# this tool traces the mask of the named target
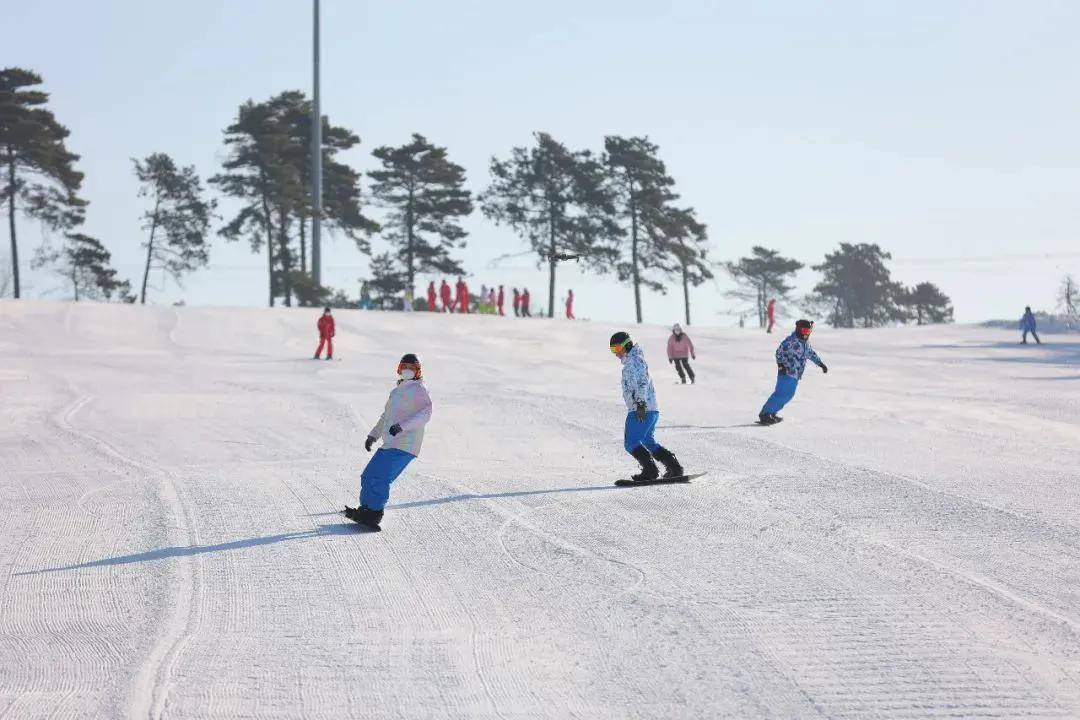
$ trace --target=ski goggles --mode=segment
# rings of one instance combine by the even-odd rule
[[[803,338],[807,338],[811,335],[813,328],[797,328],[796,332],[799,336]]]
[[[624,344],[610,345],[609,349],[612,353],[617,355],[621,352],[625,351],[626,347],[625,342]]]

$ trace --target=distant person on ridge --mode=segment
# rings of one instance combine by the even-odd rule
[[[521,296],[521,317],[531,317],[530,306],[531,297],[527,288],[524,288]]]
[[[319,343],[313,359],[319,360],[324,346],[326,346],[326,360],[332,360],[333,352],[333,342],[332,340],[335,335],[335,321],[332,315],[330,307],[326,307],[317,322],[317,329],[319,333]]]
[[[432,402],[423,382],[421,365],[416,355],[411,353],[403,355],[397,366],[398,383],[390,393],[382,414],[366,438],[364,449],[369,452],[377,441],[382,443],[363,471],[361,477],[360,507],[354,508],[346,507],[345,513],[347,517],[374,530],[379,530],[385,506],[389,498],[390,485],[399,477],[409,463],[419,455],[424,435],[424,429],[432,414]]]
[[[437,293],[434,281],[431,281],[427,290],[427,308],[429,312],[437,312]]]
[[[440,288],[440,297],[442,304],[442,308],[443,312],[453,312],[453,302],[451,289],[445,278],[443,278]]]
[[[514,316],[517,317],[521,317],[521,293],[516,287],[512,289],[513,291],[513,301],[512,299]]]
[[[499,316],[504,316],[504,310],[505,294],[503,285],[499,285],[497,295],[496,302],[497,308],[497,312]]]
[[[627,411],[624,430],[624,447],[641,465],[642,471],[631,478],[634,482],[653,481],[660,477],[656,461],[660,462],[665,468],[664,479],[683,477],[684,470],[674,455],[655,440],[654,434],[659,418],[659,412],[655,391],[643,353],[626,332],[617,332],[611,336],[609,344],[611,352],[622,362],[622,392]]]
[[[691,384],[695,384],[695,374],[690,365],[688,358],[696,359],[695,349],[691,339],[683,331],[680,324],[676,322],[672,329],[672,335],[668,338],[667,349],[667,355],[669,359],[669,363],[673,363],[680,379],[682,384],[686,384],[688,375]]]
[[[574,320],[575,318],[573,310],[574,300],[574,294],[572,289],[570,289],[565,303],[566,318],[570,320]]]
[[[775,325],[775,308],[776,302],[775,298],[771,298],[767,304],[766,313],[768,323],[766,332],[771,334]]]
[[[1027,336],[1030,332],[1038,345],[1042,343],[1036,331],[1037,326],[1036,319],[1029,305],[1027,306],[1020,322],[1020,328],[1023,333],[1022,340],[1022,344],[1027,344]]]
[[[820,367],[825,374],[829,369],[809,344],[809,338],[813,328],[813,321],[798,320],[795,331],[780,344],[775,354],[778,372],[775,390],[766,402],[759,414],[759,422],[764,425],[771,425],[781,422],[782,418],[777,414],[794,396],[805,369],[806,361],[809,360]]]
[[[456,286],[456,301],[459,313],[466,314],[469,312],[470,300],[468,287],[463,278],[459,277]]]

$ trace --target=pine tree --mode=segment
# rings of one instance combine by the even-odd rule
[[[161,268],[179,284],[184,275],[208,264],[208,235],[216,201],[204,199],[201,182],[193,166],[179,168],[167,154],[154,152],[142,161],[133,160],[136,176],[141,184],[138,196],[151,198],[152,207],[143,214],[144,228],[149,234],[143,245],[146,249],[146,258],[140,294],[140,303],[145,304],[149,276],[152,268]]]
[[[117,271],[111,267],[111,255],[98,239],[79,233],[66,233],[64,245],[57,250],[46,245],[39,248],[32,263],[35,269],[52,265],[56,272],[71,284],[73,298],[76,302],[82,299],[99,300],[112,300],[114,296],[119,302],[134,302],[129,281],[117,279]]]
[[[385,309],[389,306],[393,309],[400,309],[399,304],[406,288],[406,278],[400,267],[400,265],[390,253],[383,253],[373,257],[371,261],[372,278],[368,283],[368,287],[375,305],[381,309]]]
[[[665,287],[661,280],[665,273],[665,262],[669,251],[662,241],[660,227],[674,216],[669,215],[670,205],[679,197],[673,192],[674,181],[667,173],[665,165],[658,157],[658,146],[641,137],[626,138],[608,135],[605,139],[604,164],[607,170],[609,186],[612,192],[617,217],[622,223],[615,241],[626,238],[628,246],[615,268],[620,281],[629,282],[633,288],[636,320],[639,324],[643,320],[641,286],[665,294]]]
[[[907,319],[915,319],[917,325],[948,323],[953,322],[953,310],[950,299],[934,283],[922,282],[911,288],[903,288],[897,295],[896,300],[898,305],[906,311]]]
[[[44,106],[48,100],[48,94],[32,87],[42,84],[42,77],[31,71],[13,67],[0,70],[0,160],[3,164],[4,185],[0,187],[0,192],[7,201],[14,298],[21,298],[16,220],[17,202],[21,200],[23,213],[55,230],[68,230],[82,223],[86,203],[77,196],[84,176],[73,167],[80,157],[67,149],[65,142],[70,133]]]
[[[751,256],[741,258],[735,262],[728,262],[725,266],[728,272],[740,287],[727,295],[745,300],[752,300],[757,312],[760,327],[766,327],[766,309],[768,301],[772,297],[787,300],[793,287],[789,282],[795,273],[804,267],[802,262],[781,256],[777,251],[754,245]]]
[[[705,225],[697,220],[692,208],[666,208],[653,232],[657,235],[653,239],[665,253],[664,266],[666,273],[679,278],[683,292],[686,326],[691,325],[690,297],[690,286],[696,287],[713,278],[712,267],[708,259],[708,241]]]
[[[584,260],[587,266],[603,271],[611,268],[618,259],[618,247],[610,241],[620,232],[613,220],[615,209],[606,186],[603,168],[588,151],[571,151],[546,133],[534,133],[536,144],[533,148],[515,147],[507,160],[492,159],[490,167],[493,182],[481,197],[482,212],[498,225],[507,225],[524,238],[538,256],[540,263],[547,263],[549,271],[548,317],[554,317],[557,262],[568,257]]]
[[[885,261],[891,259],[891,255],[875,244],[857,244],[841,243],[839,250],[827,255],[824,262],[812,268],[823,273],[823,280],[815,286],[814,292],[832,306],[830,321],[833,326],[853,328],[859,323],[864,327],[872,327],[903,319],[903,313],[896,302],[903,289],[898,283],[893,282]]]
[[[389,211],[387,221],[383,223],[385,237],[395,249],[397,258],[402,267],[406,290],[414,288],[416,274],[434,272],[458,276],[464,272],[459,262],[450,256],[451,250],[464,247],[467,233],[458,223],[473,211],[471,193],[464,188],[465,178],[464,168],[448,160],[446,148],[433,145],[421,135],[413,133],[411,142],[399,147],[382,146],[374,150],[373,155],[382,162],[382,169],[367,173],[373,181],[371,192],[380,204]]]
[[[224,193],[243,202],[239,212],[221,229],[220,234],[230,240],[248,239],[254,253],[266,248],[269,286],[269,304],[273,307],[276,297],[283,297],[286,305],[292,304],[296,254],[293,247],[294,227],[300,243],[300,272],[306,272],[305,222],[311,217],[310,178],[310,103],[300,91],[287,91],[261,103],[249,101],[240,107],[236,121],[225,130],[225,141],[230,153],[223,165],[224,172],[209,180]],[[360,173],[335,159],[336,153],[359,144],[359,138],[348,130],[333,126],[323,117],[323,191],[324,227],[331,233],[340,231],[355,241],[361,252],[371,252],[367,236],[378,229],[378,225],[363,215],[360,205]],[[305,297],[321,297],[322,290],[305,288]]]

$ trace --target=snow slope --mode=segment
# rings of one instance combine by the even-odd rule
[[[620,489],[610,483],[634,467],[621,448],[622,408],[606,324],[338,311],[338,362],[312,362],[316,312],[148,307],[25,302],[0,304],[0,718],[655,718],[1080,717],[1080,341],[1053,335],[1043,347],[1019,347],[1015,332],[963,327],[817,332],[813,342],[831,368],[827,377],[811,367],[783,425],[768,429],[751,425],[774,377],[772,351],[779,337],[738,330],[694,330],[701,383],[680,387],[663,357],[664,329],[637,329],[655,373],[663,413],[659,438],[690,467],[711,472],[691,485]],[[420,354],[436,408],[422,457],[395,487],[382,534],[360,534],[336,512],[357,495],[363,439],[391,386],[396,359],[407,350]]]

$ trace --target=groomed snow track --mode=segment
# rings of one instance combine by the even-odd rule
[[[1051,336],[1043,347],[1018,347],[1014,333],[967,327],[817,332],[814,342],[832,372],[810,370],[782,425],[768,429],[751,424],[772,380],[775,336],[736,330],[692,330],[700,356],[698,386],[680,387],[663,357],[663,329],[635,329],[651,361],[663,410],[659,436],[689,468],[711,473],[692,484],[623,489],[610,484],[634,464],[622,451],[617,366],[607,350],[608,324],[338,311],[338,362],[313,362],[315,312],[2,302],[0,311],[0,718],[1080,718],[1080,340]],[[406,350],[420,354],[436,408],[422,457],[395,487],[382,534],[362,534],[336,512],[356,498],[365,434],[391,385],[395,361]]]

